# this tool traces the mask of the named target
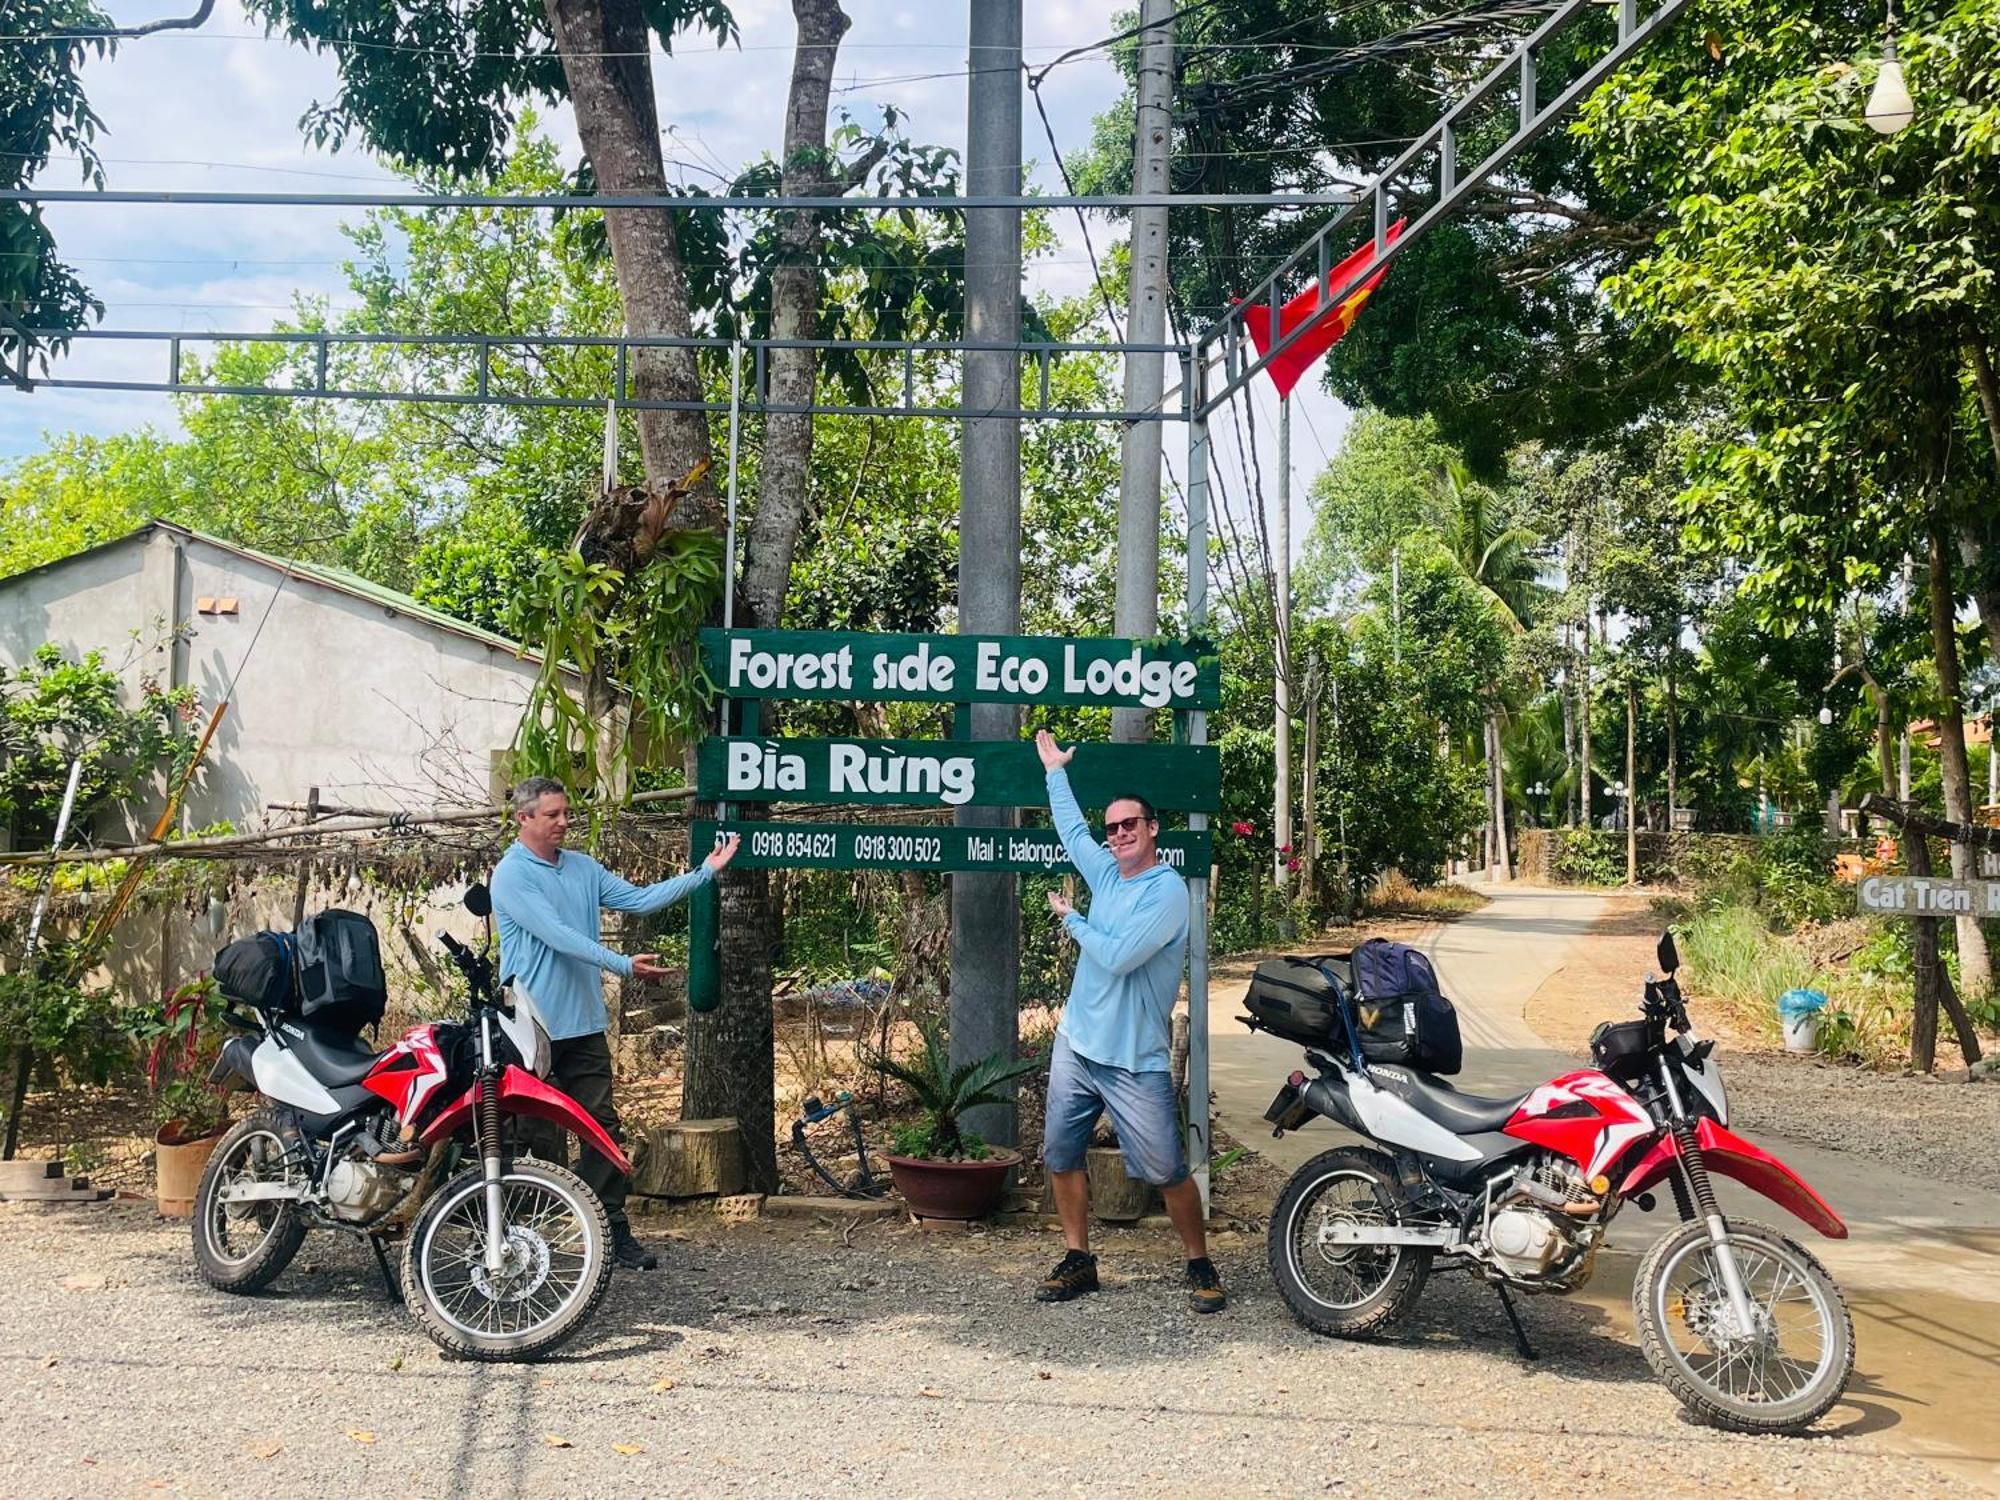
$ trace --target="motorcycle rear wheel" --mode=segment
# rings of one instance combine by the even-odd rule
[[[1298,1170],[1288,1182],[1274,1208],[1266,1242],[1271,1273],[1283,1300],[1296,1318],[1318,1334],[1356,1339],[1379,1334],[1410,1312],[1423,1288],[1434,1252],[1423,1246],[1323,1245],[1317,1231],[1330,1218],[1382,1224],[1397,1222],[1399,1197],[1393,1165],[1382,1153],[1345,1146],[1319,1154]]]
[[[1746,1433],[1785,1433],[1803,1430],[1841,1399],[1855,1361],[1852,1319],[1838,1286],[1811,1253],[1772,1226],[1732,1218],[1727,1229],[1747,1293],[1769,1325],[1755,1346],[1733,1351],[1718,1348],[1707,1331],[1712,1320],[1725,1315],[1721,1281],[1705,1223],[1684,1223],[1652,1247],[1635,1277],[1633,1300],[1642,1351],[1655,1375],[1691,1413],[1715,1426]],[[1810,1361],[1788,1350],[1810,1350]]]
[[[261,1109],[236,1124],[214,1148],[198,1186],[192,1212],[193,1250],[200,1275],[211,1287],[242,1295],[263,1290],[290,1264],[303,1242],[308,1228],[295,1204],[275,1199],[227,1205],[219,1198],[224,1188],[235,1183],[287,1182],[299,1169],[288,1160],[290,1129],[272,1109]]]
[[[401,1275],[406,1304],[427,1336],[453,1355],[485,1361],[526,1361],[552,1350],[577,1332],[602,1298],[612,1277],[611,1228],[604,1206],[582,1180],[566,1168],[531,1158],[506,1162],[501,1180],[505,1209],[508,1264],[496,1275],[485,1270],[485,1178],[479,1161],[443,1184],[416,1216],[405,1246]]]

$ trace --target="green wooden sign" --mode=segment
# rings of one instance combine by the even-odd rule
[[[700,632],[704,666],[727,698],[1015,703],[1215,709],[1221,702],[1220,664],[1213,648],[1196,643],[1144,642],[1128,639],[893,634],[709,629]]]
[[[1057,833],[1051,828],[997,829],[958,828],[950,825],[898,826],[702,820],[694,823],[691,847],[699,852],[710,848],[718,834],[737,833],[743,840],[733,864],[747,868],[882,869],[945,871],[1070,872],[1074,871]],[[1158,843],[1163,860],[1182,874],[1204,877],[1210,870],[1212,845],[1210,832],[1162,831]]]
[[[709,737],[698,750],[698,793],[714,800],[926,805],[1047,806],[1045,774],[1034,746],[1026,741],[991,742],[851,739]],[[1121,794],[1138,793],[1165,810],[1213,812],[1220,806],[1220,753],[1211,745],[1079,745],[1068,769],[1072,788],[1083,807],[1100,807]]]

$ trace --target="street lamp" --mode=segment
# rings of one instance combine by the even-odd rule
[[[1611,789],[1616,802],[1622,806],[1624,826],[1631,827],[1631,808],[1629,796],[1629,790],[1622,778],[1615,781]]]
[[[1830,707],[1823,702],[1818,711],[1818,723],[1823,727],[1831,726],[1834,720],[1834,716]]]
[[[1914,108],[1896,52],[1896,26],[1892,0],[1887,11],[1883,57],[1876,82],[1865,105],[1864,118],[1871,128],[1884,135],[1893,135],[1911,124],[1914,118]]]
[[[1544,801],[1551,790],[1544,781],[1538,780],[1532,787],[1528,788],[1529,795],[1536,800],[1536,815],[1539,822],[1546,823]]]

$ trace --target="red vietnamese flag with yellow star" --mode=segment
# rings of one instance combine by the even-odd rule
[[[1315,285],[1283,304],[1279,312],[1279,340],[1304,324],[1309,326],[1264,367],[1282,397],[1287,396],[1312,365],[1348,332],[1363,306],[1388,273],[1386,266],[1358,287],[1349,286],[1374,256],[1372,239],[1329,271],[1323,300],[1321,287]],[[1273,344],[1268,303],[1244,308],[1243,319],[1261,358]],[[1406,225],[1401,218],[1387,232],[1387,242],[1394,243]]]

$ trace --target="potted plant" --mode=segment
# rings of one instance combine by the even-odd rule
[[[146,1074],[154,1099],[156,1189],[159,1211],[165,1217],[188,1217],[206,1163],[228,1123],[227,1096],[209,1084],[206,1078],[221,1043],[223,1001],[212,977],[204,975],[177,988],[159,1007],[142,1015],[134,1031],[146,1049]]]
[[[921,1218],[965,1220],[983,1217],[995,1207],[1009,1171],[1022,1160],[1017,1152],[992,1148],[962,1126],[962,1112],[981,1105],[1002,1102],[999,1086],[1041,1067],[1039,1057],[1011,1058],[996,1054],[952,1067],[941,1026],[925,1026],[923,1053],[909,1062],[878,1054],[876,1067],[909,1087],[923,1111],[921,1119],[894,1132],[892,1152],[885,1156],[895,1186],[912,1213]]]

